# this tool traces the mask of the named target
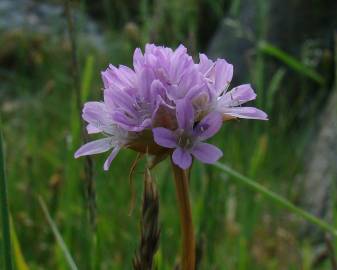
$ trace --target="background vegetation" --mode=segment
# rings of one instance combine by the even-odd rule
[[[77,108],[72,73],[71,50],[62,1],[35,1],[34,7],[46,6],[61,11],[47,27],[47,31],[28,31],[20,27],[2,27],[0,34],[0,102],[6,155],[9,202],[12,220],[11,232],[14,238],[13,247],[16,269],[70,269],[59,243],[54,238],[52,231],[38,200],[38,195],[44,200],[51,218],[57,227],[79,269],[131,269],[132,258],[139,242],[139,226],[143,164],[137,165],[134,181],[136,196],[134,211],[129,216],[131,193],[127,174],[136,154],[131,151],[122,151],[113,163],[109,172],[103,172],[104,155],[94,156],[94,177],[96,188],[96,211],[97,225],[95,230],[89,220],[87,186],[84,180],[84,160],[74,160],[73,154],[80,144],[80,116]],[[214,140],[224,152],[223,162],[297,204],[303,194],[295,179],[303,171],[303,160],[312,141],[318,118],[332,89],[333,75],[333,56],[329,55],[317,64],[316,58],[302,48],[296,51],[280,48],[268,40],[267,35],[271,13],[267,1],[259,0],[254,36],[249,54],[249,68],[239,83],[251,82],[258,93],[257,106],[267,111],[270,116],[269,122],[247,121],[243,120],[228,122]],[[192,174],[191,187],[194,222],[197,227],[198,247],[200,251],[200,269],[332,269],[329,259],[317,264],[317,245],[310,233],[302,234],[303,221],[262,196],[240,185],[230,176],[224,178],[220,169],[195,162]],[[133,50],[151,41],[173,47],[184,43],[195,57],[198,52],[207,52],[216,31],[225,19],[231,18],[235,22],[239,22],[243,7],[240,1],[185,0],[157,1],[143,0],[89,1],[81,0],[72,5],[76,22],[77,55],[80,68],[81,101],[102,99],[100,73],[109,63],[131,65]],[[161,232],[160,245],[156,258],[158,269],[175,269],[180,243],[179,221],[173,182],[168,163],[164,162],[154,170],[159,191]],[[4,259],[0,256],[0,269],[4,269]],[[1,247],[5,240],[0,238]]]

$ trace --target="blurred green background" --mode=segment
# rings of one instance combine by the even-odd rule
[[[78,0],[71,3],[71,13],[75,23],[72,37],[76,39],[80,81],[81,101],[102,99],[102,85],[100,73],[109,63],[131,65],[133,50],[150,42],[176,48],[181,42],[197,60],[199,52],[208,53],[212,58],[223,57],[234,64],[234,85],[251,82],[258,95],[255,105],[268,113],[271,119],[267,122],[241,120],[228,122],[213,141],[225,152],[221,161],[308,210],[337,225],[335,190],[337,177],[328,179],[312,161],[316,154],[326,157],[325,149],[336,149],[336,110],[329,110],[336,91],[333,85],[336,72],[334,50],[337,46],[334,32],[337,28],[337,6],[335,1],[311,1],[289,0],[284,1],[192,0]],[[72,155],[81,144],[79,112],[77,108],[73,79],[72,53],[63,1],[0,0],[0,107],[5,142],[10,209],[13,223],[15,269],[70,269],[37,200],[40,195],[46,203],[47,207],[79,269],[132,269],[132,259],[139,243],[139,227],[144,161],[136,167],[134,179],[136,198],[134,212],[129,216],[131,191],[128,179],[128,171],[136,155],[130,150],[123,150],[113,163],[109,172],[103,172],[104,155],[94,156],[94,179],[96,187],[96,232],[90,224],[83,159],[75,160]],[[199,255],[198,269],[304,269],[332,269],[331,262],[332,253],[326,246],[337,246],[337,241],[326,242],[322,233],[259,194],[247,189],[230,177],[222,178],[220,169],[195,162],[192,172],[191,191],[194,223],[196,227]],[[159,250],[155,259],[159,269],[174,269],[179,259],[180,238],[179,219],[173,182],[168,162],[163,162],[153,171],[159,191],[161,236]],[[326,140],[320,137],[321,130],[330,127],[335,145],[321,148],[315,147],[320,139],[324,147]],[[323,203],[313,195],[316,189],[322,191],[329,203]],[[327,168],[335,177],[336,160],[329,158]],[[306,184],[312,171],[317,172],[319,181]],[[4,269],[2,256],[0,256],[0,269]]]

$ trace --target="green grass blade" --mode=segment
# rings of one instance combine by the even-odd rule
[[[91,83],[92,83],[93,76],[94,62],[94,57],[91,55],[89,55],[86,59],[86,60],[83,73],[82,75],[81,90],[81,103],[86,102],[89,96]]]
[[[48,222],[49,226],[50,226],[55,237],[62,251],[69,266],[71,270],[78,270],[78,269],[66,245],[56,225],[52,219],[49,213],[45,203],[41,197],[39,195],[38,199],[39,203]]]
[[[273,76],[270,82],[267,92],[267,101],[266,105],[267,111],[271,111],[273,107],[275,96],[275,95],[280,88],[281,84],[286,72],[285,69],[281,68],[277,70],[277,71]]]
[[[5,173],[5,162],[3,145],[2,130],[2,126],[0,121],[0,184],[1,206],[1,212],[2,226],[3,238],[4,250],[4,254],[5,270],[12,270],[13,268],[11,244],[10,226],[9,211],[8,196],[7,185],[7,181]]]
[[[216,162],[215,166],[228,174],[232,176],[253,190],[262,194],[280,206],[285,208],[309,222],[330,233],[335,237],[337,237],[337,230],[332,226],[324,221],[320,219],[300,208],[296,206],[286,199],[270,190],[259,184],[253,180],[245,176],[234,170],[226,165]]]
[[[17,270],[29,270],[28,264],[26,262],[23,256],[21,249],[20,243],[16,233],[12,218],[10,218],[10,229],[11,237],[13,245],[13,251],[14,259]]]
[[[268,55],[272,56],[279,60],[285,64],[290,68],[302,75],[307,77],[313,80],[319,84],[322,85],[324,84],[324,80],[323,76],[322,76],[313,69],[305,65],[298,60],[292,56],[283,51],[269,43],[265,41],[258,43],[258,49],[264,53]]]

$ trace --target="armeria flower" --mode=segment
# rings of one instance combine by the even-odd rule
[[[201,110],[206,110],[217,111],[223,114],[224,119],[237,118],[241,118],[263,120],[268,120],[267,114],[264,112],[254,107],[241,107],[241,105],[255,99],[256,95],[250,84],[246,84],[238,86],[229,91],[227,91],[233,76],[233,66],[225,61],[224,59],[217,59],[214,63],[212,60],[208,59],[206,55],[200,54],[200,61],[198,65],[198,69],[204,76],[208,86],[207,97],[208,102],[204,102]]]
[[[166,128],[160,127],[153,129],[154,139],[155,142],[160,145],[167,148],[174,148],[172,158],[174,163],[183,169],[186,169],[191,166],[192,160],[192,155],[199,160],[205,163],[213,163],[219,159],[222,155],[222,151],[216,147],[203,141],[211,137],[218,132],[222,125],[222,118],[220,114],[215,112],[211,113],[204,118],[197,124],[194,127],[194,111],[191,103],[185,100],[181,100],[177,102],[176,112],[178,124],[178,128],[173,131]]]
[[[256,95],[249,84],[241,85],[227,92],[233,73],[233,66],[222,59],[214,61],[208,59],[206,55],[200,54],[200,63],[195,63],[184,46],[180,45],[176,50],[159,46],[147,44],[143,55],[140,49],[135,50],[133,58],[133,69],[122,65],[118,67],[110,65],[102,74],[104,89],[104,98],[102,102],[89,102],[85,104],[82,117],[88,123],[87,130],[89,134],[97,133],[102,134],[104,138],[85,144],[75,153],[75,157],[101,153],[113,149],[104,165],[106,171],[109,167],[111,162],[121,148],[129,148],[139,152],[146,153],[156,156],[164,156],[173,152],[173,161],[182,168],[188,168],[191,164],[192,156],[205,163],[213,163],[223,154],[215,146],[202,142],[214,135],[221,127],[223,120],[234,118],[245,118],[267,120],[267,116],[264,112],[253,107],[241,107],[242,104],[255,99]]]
[[[82,156],[102,153],[113,149],[104,164],[104,170],[108,170],[109,167],[112,161],[118,153],[121,148],[126,145],[128,141],[132,138],[132,134],[118,127],[111,119],[109,112],[104,103],[98,102],[87,102],[84,107],[82,116],[84,120],[88,122],[87,128],[88,134],[99,133],[103,133],[106,137],[102,139],[95,140],[84,145],[77,150],[75,154],[75,158]]]

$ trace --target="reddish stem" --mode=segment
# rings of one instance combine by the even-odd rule
[[[188,176],[187,172],[174,164],[171,159],[171,162],[174,174],[175,185],[180,216],[181,227],[182,239],[182,251],[181,266],[181,270],[195,270],[195,244],[194,231],[192,217],[190,201],[189,199]]]

